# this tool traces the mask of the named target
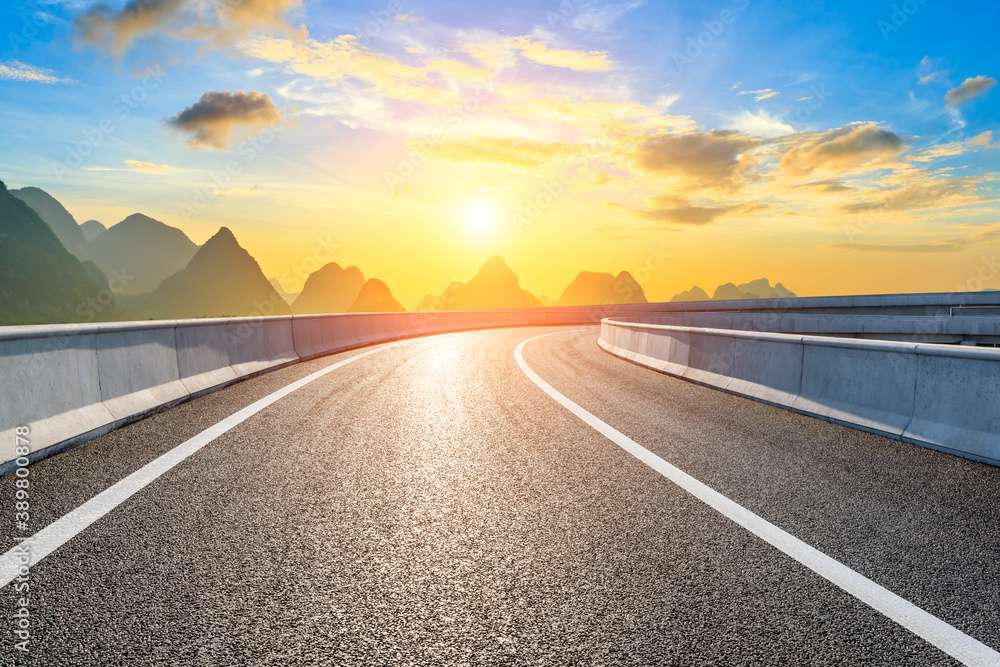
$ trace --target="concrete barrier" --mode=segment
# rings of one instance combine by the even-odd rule
[[[56,451],[112,430],[116,420],[102,401],[98,368],[97,339],[99,329],[97,325],[46,326],[24,326],[0,328],[0,375],[3,379],[4,400],[0,401],[0,454],[3,462],[12,462],[16,457],[15,428],[21,425],[29,426],[31,431],[28,437],[32,452],[40,450]],[[14,467],[8,464],[5,473]]]
[[[504,311],[344,314],[135,322],[102,324],[0,327],[0,372],[7,392],[0,404],[0,475],[12,472],[16,456],[14,430],[19,424],[31,427],[29,460],[37,460],[107,432],[150,413],[221,388],[236,381],[310,358],[371,344],[408,337],[499,326],[521,326],[547,323],[543,313],[532,309]],[[580,321],[587,309],[576,309],[574,317]]]
[[[101,398],[105,406],[120,425],[158,408],[175,404],[187,398],[191,394],[180,380],[174,326],[162,327],[149,324],[144,326],[111,324],[102,326],[96,341]]]
[[[748,332],[629,322],[611,318],[603,320],[599,345],[612,354],[677,377],[864,430],[995,465],[1000,465],[1000,412],[996,408],[1000,399],[1000,349]]]
[[[235,382],[239,377],[231,365],[226,335],[227,326],[224,320],[204,320],[197,324],[179,325],[174,328],[178,373],[181,382],[192,397],[201,395]]]

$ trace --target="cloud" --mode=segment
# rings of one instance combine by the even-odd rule
[[[52,84],[71,84],[76,83],[72,78],[60,76],[51,70],[36,67],[14,60],[0,63],[0,80],[8,80]]]
[[[741,91],[736,94],[741,95],[751,94],[755,95],[755,101],[759,101],[773,97],[781,93],[770,89],[761,89],[763,90]]]
[[[923,85],[938,80],[943,80],[947,75],[947,71],[943,70],[934,70],[935,65],[933,60],[928,56],[924,56],[921,60],[918,68],[919,84]]]
[[[309,39],[300,41],[285,38],[257,37],[240,43],[239,47],[246,55],[270,62],[281,64],[290,72],[307,76],[333,85],[355,79],[369,85],[371,93],[392,99],[430,104],[456,104],[462,102],[462,98],[449,84],[448,79],[467,82],[482,82],[488,78],[489,72],[452,59],[429,60],[422,68],[402,63],[391,57],[377,53],[361,45],[357,37],[352,35],[342,35],[333,40],[325,42]]]
[[[996,79],[991,77],[979,76],[968,78],[961,84],[957,87],[948,91],[944,98],[951,107],[955,107],[971,99],[984,92],[996,84]]]
[[[811,134],[803,143],[787,151],[781,158],[780,170],[789,176],[806,176],[817,170],[841,172],[867,166],[898,154],[904,149],[904,143],[901,137],[875,123],[861,123],[820,133]]]
[[[124,163],[136,171],[153,174],[162,174],[177,171],[175,167],[147,162],[143,162],[129,159],[125,159]]]
[[[994,226],[974,235],[966,237],[938,239],[927,243],[903,244],[874,244],[844,243],[832,244],[826,247],[841,250],[859,252],[874,252],[916,254],[939,253],[954,253],[973,247],[977,247],[1000,239],[1000,227]]]
[[[280,121],[284,117],[282,113],[267,94],[256,92],[209,91],[203,94],[197,103],[182,111],[167,121],[167,125],[190,135],[189,142],[193,148],[199,149],[204,148],[224,149],[229,145],[234,131],[237,127],[260,128]]]
[[[640,0],[628,3],[597,5],[589,5],[580,10],[571,20],[572,27],[580,30],[600,32],[607,32],[618,19],[626,13],[643,5],[646,0]]]
[[[521,171],[535,171],[541,168],[555,163],[568,161],[584,155],[586,146],[554,142],[543,142],[520,138],[475,137],[468,140],[439,144],[430,155],[435,161],[459,164],[486,165],[509,168]]]
[[[121,54],[129,47],[136,37],[159,30],[179,20],[183,7],[189,0],[131,0],[117,11],[104,3],[99,3],[77,18],[76,23],[77,32],[85,41],[95,46],[108,48],[112,53]]]
[[[732,128],[744,134],[755,136],[772,137],[794,134],[795,131],[793,127],[779,118],[764,111],[753,113],[743,110],[740,114],[728,117]]]
[[[986,202],[985,198],[977,194],[977,190],[984,182],[982,178],[962,177],[956,178],[932,180],[928,179],[921,179],[896,189],[879,193],[877,198],[840,205],[840,210],[849,213],[861,213],[873,211],[904,211],[947,208]]]
[[[577,71],[594,72],[605,72],[615,69],[615,65],[609,58],[607,52],[558,49],[551,48],[543,42],[526,36],[511,38],[509,42],[510,46],[519,51],[524,58],[540,64]]]
[[[632,155],[637,167],[649,173],[680,178],[690,187],[728,189],[736,187],[753,163],[749,151],[761,144],[759,140],[731,131],[714,130],[708,133],[696,132],[684,134],[665,134],[645,139],[637,146]]]
[[[688,227],[708,225],[728,215],[739,213],[746,213],[761,209],[761,205],[752,202],[732,204],[720,206],[695,206],[689,199],[668,194],[662,194],[650,197],[645,208],[633,208],[614,203],[607,205],[611,208],[624,211],[643,219],[655,222]]]
[[[116,55],[123,55],[137,39],[156,33],[183,40],[205,41],[230,44],[257,31],[294,32],[284,19],[288,13],[301,5],[302,0],[130,0],[117,10],[102,1],[82,14],[75,20],[77,35],[90,45],[107,50]]]

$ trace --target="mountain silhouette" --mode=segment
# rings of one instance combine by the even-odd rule
[[[797,295],[778,282],[773,288],[767,278],[761,278],[738,286],[731,282],[718,286],[710,300],[707,293],[696,285],[690,289],[674,296],[670,302],[721,300],[736,300],[760,298],[793,298]]]
[[[622,271],[616,277],[609,273],[582,271],[564,291],[556,305],[563,306],[601,305],[635,303],[648,303],[642,289],[627,271]]]
[[[75,219],[62,204],[48,193],[38,187],[26,187],[16,190],[10,190],[11,194],[24,202],[36,212],[39,216],[52,230],[61,243],[69,252],[82,261],[91,259],[86,239]]]
[[[102,291],[102,285],[89,275],[86,267],[64,247],[53,230],[32,207],[9,192],[4,184],[0,181],[0,324],[34,324],[88,321],[98,318],[102,319],[115,316],[115,302],[110,291]]]
[[[706,301],[710,300],[709,295],[701,288],[697,286],[694,286],[689,290],[684,291],[674,296],[671,300],[671,302],[702,301]]]
[[[431,301],[434,310],[476,310],[542,307],[541,302],[529,292],[520,287],[518,278],[500,256],[493,256],[488,259],[473,278],[467,283],[452,283],[442,295]]]
[[[741,291],[736,285],[731,282],[718,286],[713,295],[711,300],[730,300],[751,299],[758,298],[758,295]]]
[[[354,265],[345,269],[335,262],[330,262],[313,273],[307,278],[302,291],[292,304],[295,314],[332,313],[345,313],[358,298],[360,290],[365,283],[365,279],[361,271]]]
[[[100,269],[109,277],[118,276],[125,285],[122,294],[137,294],[150,292],[158,287],[163,280],[185,268],[194,256],[198,248],[182,231],[145,215],[137,213],[129,216],[94,239],[90,246],[91,256]]]
[[[752,294],[756,294],[759,298],[789,298],[797,296],[778,282],[773,288],[767,278],[761,278],[750,282],[739,285],[738,288],[741,292]]]
[[[273,278],[269,278],[269,282],[275,290],[282,298],[286,303],[291,304],[301,292],[291,293],[287,292],[277,278],[271,277]]]
[[[394,298],[385,283],[377,279],[369,279],[362,286],[354,303],[348,308],[347,312],[352,313],[377,312],[406,312],[404,307]]]
[[[80,229],[83,234],[85,239],[89,244],[107,229],[103,224],[96,220],[89,220],[80,224]]]
[[[127,307],[130,315],[136,317],[153,317],[159,319],[290,314],[291,310],[271,285],[252,256],[241,246],[228,228],[223,227],[200,248],[185,268],[164,280],[153,293],[122,298],[122,307]]]

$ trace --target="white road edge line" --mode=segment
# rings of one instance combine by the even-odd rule
[[[16,546],[7,551],[0,559],[0,589],[19,576],[22,558],[30,554],[30,566],[33,566],[162,475],[220,436],[287,395],[323,376],[360,359],[407,342],[403,341],[367,351],[331,365],[290,384],[242,409],[189,439],[137,470],[39,531],[23,542],[28,548],[26,553]]]
[[[733,521],[868,605],[966,665],[993,667],[1000,665],[1000,653],[828,556],[738,504],[657,456],[567,398],[538,376],[525,362],[522,351],[526,344],[547,336],[574,332],[578,329],[535,336],[522,342],[516,347],[514,356],[522,371],[548,395],[586,423],[641,461],[703,502]]]

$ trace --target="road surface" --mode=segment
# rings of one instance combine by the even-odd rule
[[[596,326],[567,332],[565,327],[507,329],[449,334],[332,355],[269,373],[155,415],[31,467],[31,531],[49,527],[51,552],[30,568],[30,638],[27,655],[15,649],[16,580],[4,586],[3,665],[347,665],[960,664],[954,658],[694,496],[628,452],[543,391],[514,358],[518,345],[543,333],[564,332],[529,341],[521,350],[524,365],[582,410],[737,504],[984,646],[1000,648],[1000,469],[842,427],[671,378],[612,357],[598,349]],[[152,463],[212,428],[196,447],[135,488],[119,491]],[[119,482],[84,528],[67,530],[65,516]],[[0,479],[0,496],[13,521],[15,477]]]

